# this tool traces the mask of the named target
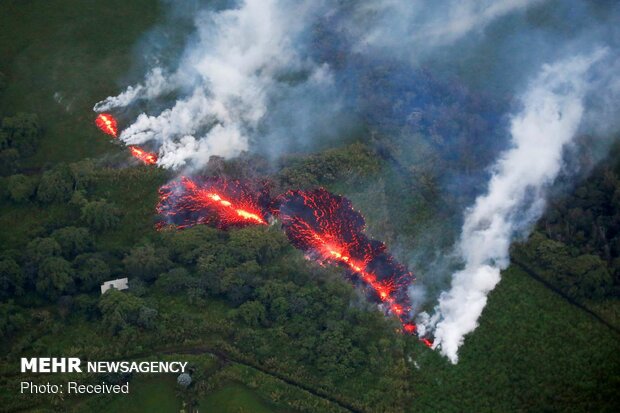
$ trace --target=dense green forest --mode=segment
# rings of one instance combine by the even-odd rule
[[[153,210],[158,185],[167,180],[166,172],[142,166],[117,169],[91,160],[56,165],[40,173],[16,174],[3,177],[2,221],[13,229],[2,234],[2,332],[6,371],[15,371],[18,356],[51,350],[95,359],[125,357],[173,349],[197,348],[235,362],[234,368],[222,362],[212,365],[180,396],[188,403],[196,404],[225,378],[261,389],[264,381],[284,379],[308,388],[319,396],[293,396],[290,384],[279,384],[280,397],[261,396],[299,411],[316,411],[315,397],[321,398],[325,410],[406,411],[415,406],[433,411],[436,403],[451,411],[451,398],[430,402],[426,393],[442,390],[433,386],[433,369],[438,369],[453,380],[459,380],[456,369],[411,338],[396,333],[398,322],[387,320],[342,280],[338,270],[313,265],[291,247],[277,225],[222,231],[202,226],[183,231],[154,231]],[[556,223],[562,219],[562,206],[584,192],[581,186],[556,202],[530,241],[522,247],[527,260],[567,295],[597,304],[614,299],[616,250],[595,249],[588,243],[566,245],[543,232],[552,213]],[[361,143],[317,155],[289,158],[272,178],[276,187],[359,182],[373,177],[386,167],[378,155]],[[601,392],[600,407],[607,406],[615,384],[603,378],[618,366],[611,362],[593,376],[592,388],[582,387],[578,378],[593,360],[605,360],[617,344],[617,333],[590,324],[596,321],[578,321],[580,316],[568,321],[577,328],[594,328],[600,353],[585,358],[586,347],[575,353],[573,384],[564,389],[553,387],[556,396],[563,393],[575,411],[588,411],[593,401],[579,405],[591,391]],[[210,172],[236,176],[256,174],[260,159],[240,159],[229,162],[213,158]],[[101,296],[98,291],[101,281],[128,275],[132,284],[128,293],[112,291]],[[529,392],[533,406],[568,406],[545,393]],[[500,393],[506,409],[518,402],[519,386],[535,386],[526,380],[507,394]],[[531,332],[537,342],[554,341],[555,330],[540,326]],[[464,399],[472,409],[491,409],[496,395],[488,394],[484,400]],[[21,399],[4,390],[4,405],[18,408],[32,403],[32,399]],[[610,168],[603,163],[582,185],[609,178]],[[615,212],[605,196],[590,201],[586,194],[579,199],[591,207],[600,201],[612,217]],[[38,127],[28,123],[31,133],[14,128],[6,135],[36,139]],[[535,291],[546,289],[516,274],[506,284],[521,283]],[[513,285],[512,295],[502,288],[497,293],[512,302],[525,292]],[[545,350],[527,354],[528,362],[544,365]],[[490,331],[481,345],[495,346],[497,332]],[[240,367],[256,369],[251,380],[236,370]],[[612,234],[614,220],[609,218],[605,233]],[[508,315],[500,306],[497,322]],[[467,344],[464,358],[474,350]],[[525,371],[518,375],[523,380],[531,374]],[[473,385],[472,396],[482,389]],[[542,310],[534,306],[532,316]],[[569,268],[552,267],[571,263]]]
[[[0,385],[0,411],[140,411],[146,409],[281,412],[507,412],[512,411],[613,412],[620,403],[620,326],[618,297],[620,285],[620,157],[618,148],[574,185],[557,191],[531,237],[513,248],[513,264],[490,297],[478,329],[466,341],[455,366],[414,338],[398,333],[398,320],[386,318],[342,277],[341,269],[315,265],[289,244],[277,221],[271,226],[222,231],[203,226],[181,231],[156,231],[154,211],[158,187],[174,177],[168,171],[136,164],[117,146],[105,141],[92,125],[92,103],[115,87],[112,78],[126,72],[130,46],[142,30],[157,21],[155,2],[111,2],[123,10],[126,21],[120,21],[102,5],[91,1],[88,10],[73,0],[55,6],[40,4],[29,13],[17,13],[18,2],[10,1],[5,14],[0,13],[0,25],[13,28],[19,42],[0,34],[0,112]],[[367,218],[370,234],[392,245],[409,244],[425,250],[446,248],[453,239],[427,237],[455,227],[449,212],[472,194],[445,194],[437,175],[449,163],[437,143],[440,132],[416,135],[417,159],[386,137],[363,127],[343,146],[313,154],[291,155],[274,162],[247,154],[231,161],[212,157],[204,174],[269,179],[276,194],[288,189],[321,186],[350,197]],[[81,381],[132,382],[136,402],[108,396],[91,397],[27,396],[18,394],[19,381],[47,382],[52,377],[18,374],[20,356],[61,355],[96,360],[189,359],[191,382],[169,378],[79,376]],[[99,294],[101,281],[128,276],[130,289]],[[54,86],[78,96],[70,109],[53,104]],[[65,12],[80,15],[64,25],[47,17]],[[84,34],[76,47],[66,38],[77,30]],[[394,251],[404,263],[416,252]],[[31,24],[41,24],[42,33],[30,33]],[[72,67],[73,56],[90,67]],[[60,72],[78,80],[56,79]],[[49,62],[55,62],[53,75],[48,75]],[[41,87],[29,94],[34,82]]]
[[[618,310],[618,298],[620,294],[620,159],[619,154],[620,146],[615,145],[605,160],[599,164],[567,192],[563,192],[551,198],[549,208],[526,243],[517,244],[513,250],[513,256],[515,260],[535,270],[536,274],[572,301],[580,304],[593,311],[618,329],[620,325]]]

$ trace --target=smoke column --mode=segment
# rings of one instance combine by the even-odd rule
[[[424,229],[425,239],[401,238],[389,244],[414,251],[419,260],[410,262],[420,278],[414,310],[434,304],[434,292],[446,288],[444,276],[452,276],[451,289],[441,295],[435,312],[418,323],[419,332],[433,332],[437,348],[454,362],[465,335],[475,329],[489,292],[498,284],[501,270],[507,266],[510,241],[525,234],[543,211],[546,191],[561,170],[563,153],[579,130],[607,134],[618,129],[617,117],[620,88],[618,80],[620,32],[616,23],[620,10],[615,2],[528,0],[437,0],[433,5],[407,0],[376,1],[240,0],[200,6],[171,1],[170,15],[191,16],[195,31],[174,59],[150,65],[142,82],[96,104],[94,110],[133,120],[118,136],[124,143],[158,149],[158,166],[192,173],[204,166],[212,154],[231,159],[246,150],[276,156],[300,150],[300,142],[315,150],[326,132],[336,140],[350,138],[340,130],[347,121],[379,134],[380,148],[395,148],[387,159],[404,181],[414,176],[411,171],[431,172],[434,188],[450,207],[442,218],[448,224]],[[441,257],[429,270],[421,271],[419,263],[432,256]],[[615,59],[609,67],[595,63],[606,54]],[[515,95],[522,107],[511,110]],[[392,212],[392,222],[407,221]],[[608,49],[593,50],[595,44],[607,45]],[[454,261],[464,266],[455,273]],[[449,252],[454,244],[456,261]],[[442,243],[425,242],[440,238]],[[368,135],[365,142],[374,145]]]
[[[510,130],[513,147],[502,154],[493,169],[487,192],[477,198],[474,204],[466,213],[459,243],[457,248],[465,264],[463,269],[453,274],[451,289],[440,296],[436,315],[419,328],[431,327],[436,322],[434,347],[438,349],[454,363],[458,361],[457,351],[465,336],[477,327],[477,321],[487,303],[487,296],[500,280],[500,272],[509,265],[509,246],[515,236],[524,235],[542,214],[545,204],[545,189],[552,183],[562,167],[563,150],[576,135],[584,112],[583,100],[588,88],[587,74],[592,65],[604,56],[605,50],[599,49],[589,55],[575,57],[542,67],[542,71],[522,98],[523,110],[512,118]]]
[[[489,23],[508,14],[524,9],[544,0],[439,0],[432,3],[405,1],[371,1],[361,2],[352,13],[352,20],[356,23],[346,25],[346,29],[356,40],[354,50],[358,52],[370,51],[384,55],[400,53],[408,55],[407,59],[415,59],[439,47],[448,45],[473,32],[482,33]]]
[[[317,46],[312,37],[316,25],[333,15],[346,16],[333,23],[340,37],[347,38],[339,55],[365,54],[372,57],[386,54],[386,50],[400,50],[411,56],[417,56],[424,50],[451,43],[475,30],[479,32],[494,19],[524,7],[539,0],[458,1],[444,0],[431,14],[428,7],[401,0],[378,4],[374,1],[362,1],[355,4],[320,1],[263,0],[244,0],[223,9],[207,8],[198,12],[194,22],[196,33],[186,44],[184,52],[174,68],[154,67],[149,70],[143,82],[129,87],[117,96],[111,96],[96,104],[93,110],[101,112],[136,106],[141,102],[165,101],[163,110],[142,113],[118,136],[126,145],[145,145],[159,148],[158,166],[174,169],[204,166],[212,154],[229,158],[251,149],[254,142],[264,153],[281,155],[291,146],[297,150],[299,142],[312,144],[317,136],[328,135],[337,139],[341,129],[346,128],[355,108],[346,107],[345,87],[335,83],[335,70],[331,62],[316,59],[316,49],[330,45]],[[341,79],[347,79],[348,73],[339,73]],[[173,7],[183,9],[176,2]]]
[[[247,0],[236,8],[219,11],[202,11],[195,20],[196,36],[189,44],[175,72],[167,75],[163,68],[154,68],[149,72],[144,83],[130,87],[118,96],[110,97],[94,106],[95,111],[108,111],[114,108],[127,106],[142,99],[150,100],[171,92],[180,95],[172,105],[157,115],[142,114],[120,134],[120,139],[131,146],[153,141],[160,148],[159,166],[173,169],[188,165],[203,166],[211,155],[232,157],[249,148],[250,137],[257,131],[268,110],[269,100],[283,88],[289,87],[285,76],[296,75],[297,89],[303,85],[318,89],[330,82],[328,71],[297,52],[294,46],[304,26],[304,19],[311,19],[312,9],[311,2],[300,3],[283,8],[278,0]]]

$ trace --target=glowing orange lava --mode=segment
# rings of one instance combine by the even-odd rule
[[[265,216],[266,212],[259,207],[259,194],[237,181],[229,181],[221,178],[201,179],[194,180],[183,176],[179,181],[174,181],[160,189],[160,201],[157,208],[159,214],[165,217],[178,228],[182,228],[202,224],[209,224],[222,228],[233,226],[260,225],[268,225]]]
[[[404,326],[409,323],[411,307],[407,290],[414,277],[405,267],[400,264],[387,252],[384,244],[368,238],[364,233],[365,222],[361,214],[353,209],[349,200],[320,188],[312,191],[290,191],[280,197],[279,209],[275,213],[279,215],[288,238],[294,246],[306,252],[307,257],[322,262],[329,261],[349,269],[350,277],[360,280],[369,287],[375,298],[382,303],[387,312],[396,315],[403,324],[405,332],[412,328]]]
[[[391,296],[394,291],[393,283],[390,279],[379,281],[376,275],[363,269],[367,263],[359,262],[349,256],[344,252],[344,248],[338,247],[322,239],[321,236],[312,231],[312,237],[316,242],[318,248],[318,252],[322,255],[323,259],[335,261],[340,264],[348,268],[355,273],[369,286],[373,289],[381,301],[388,305],[391,312],[399,316],[403,314],[403,308]]]
[[[306,253],[306,257],[321,264],[330,263],[346,268],[346,278],[364,286],[369,298],[378,303],[385,313],[395,315],[403,326],[397,330],[405,334],[415,335],[418,331],[412,321],[411,304],[408,289],[414,279],[413,274],[388,253],[385,244],[367,237],[364,233],[365,224],[363,216],[353,209],[349,199],[330,193],[322,188],[309,191],[289,191],[274,200],[270,198],[267,184],[248,181],[229,180],[219,177],[201,177],[193,178],[183,177],[161,187],[157,211],[164,221],[157,225],[160,229],[168,227],[185,228],[197,225],[209,225],[222,229],[252,225],[267,225],[267,216],[278,217],[287,236],[293,245]],[[422,342],[431,348],[433,342],[423,337]]]
[[[406,333],[411,334],[415,333],[416,329],[416,328],[415,324],[409,323],[407,323],[403,325],[403,329]]]
[[[252,212],[243,208],[236,207],[231,201],[223,198],[219,194],[208,189],[199,188],[194,181],[186,177],[182,177],[181,183],[190,191],[194,193],[194,199],[200,203],[207,203],[212,202],[219,206],[227,210],[232,211],[239,217],[245,220],[252,221],[257,224],[267,225],[267,222],[260,216],[258,212]]]
[[[98,115],[95,121],[96,125],[99,129],[105,133],[110,135],[116,138],[118,130],[117,127],[117,122],[115,118],[109,114],[103,113]]]
[[[134,145],[128,146],[128,147],[132,156],[141,161],[147,165],[153,165],[157,163],[158,158],[157,154],[145,151],[139,147]]]
[[[208,199],[217,203],[221,206],[225,208],[229,208],[234,211],[236,215],[246,220],[253,221],[258,224],[266,225],[268,223],[256,213],[249,212],[241,208],[235,208],[231,202],[222,198],[221,196],[215,193],[210,193],[202,190],[198,190],[196,195],[204,200]]]

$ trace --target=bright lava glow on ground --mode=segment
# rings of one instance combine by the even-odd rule
[[[157,163],[158,158],[157,154],[145,151],[137,146],[133,145],[128,147],[132,156],[147,165],[153,165]]]
[[[265,208],[260,208],[261,193],[250,188],[238,181],[227,180],[222,178],[211,178],[205,179],[183,177],[160,188],[160,200],[156,211],[171,224],[178,228],[183,228],[203,224],[211,225],[224,229],[232,226],[267,225]]]
[[[109,114],[103,113],[98,115],[95,121],[96,125],[99,129],[105,133],[110,135],[116,138],[118,130],[117,127],[117,122],[115,118]]]
[[[222,198],[219,194],[203,189],[197,188],[196,184],[188,178],[183,177],[182,181],[186,186],[186,187],[195,193],[195,198],[199,203],[211,202],[215,203],[221,207],[232,210],[241,218],[250,221],[252,221],[257,224],[266,225],[267,223],[259,214],[237,207],[227,200]]]
[[[308,258],[321,262],[326,261],[335,263],[348,269],[351,276],[360,280],[370,289],[371,295],[382,304],[387,312],[396,316],[403,325],[403,332],[411,334],[415,332],[415,325],[410,322],[411,306],[407,290],[414,278],[412,274],[387,253],[384,243],[369,239],[364,233],[365,223],[361,214],[353,209],[349,200],[320,188],[312,191],[290,191],[279,198],[279,215],[288,238],[294,246],[304,251]]]
[[[290,191],[279,197],[271,207],[267,191],[254,190],[245,183],[218,178],[199,178],[195,180],[184,177],[159,188],[160,199],[156,210],[166,221],[157,225],[161,229],[167,225],[182,228],[203,224],[211,225],[223,229],[233,226],[266,225],[269,212],[282,220],[283,227],[289,239],[295,247],[306,252],[307,256],[320,262],[328,261],[347,268],[350,274],[361,280],[384,307],[385,311],[396,316],[402,324],[402,332],[415,335],[416,327],[411,321],[411,306],[407,292],[408,287],[414,279],[413,275],[387,252],[384,243],[368,239],[363,233],[365,225],[364,218],[355,210],[347,199],[330,193],[321,188],[311,191]],[[117,122],[110,114],[99,114],[95,124],[105,133],[117,137]],[[137,146],[129,145],[131,155],[148,165],[157,164],[157,154],[148,152]],[[433,342],[423,337],[421,342],[430,347]]]
[[[103,132],[116,138],[118,135],[117,121],[111,114],[103,113],[98,115],[95,121],[96,126]],[[157,153],[148,152],[136,145],[132,145],[128,147],[132,156],[147,165],[153,165],[157,163],[158,157]]]

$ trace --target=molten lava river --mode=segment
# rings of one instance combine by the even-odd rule
[[[203,224],[222,229],[252,225],[268,225],[270,218],[279,219],[286,234],[292,245],[304,252],[307,258],[323,263],[330,263],[343,268],[349,280],[365,289],[369,298],[378,303],[385,313],[397,317],[403,325],[402,332],[413,334],[416,329],[411,320],[411,305],[407,289],[414,280],[414,276],[388,252],[384,243],[368,238],[365,234],[365,221],[362,215],[354,210],[349,200],[320,188],[308,191],[292,190],[272,200],[265,185],[216,177],[204,178],[183,177],[160,187],[157,212],[164,221],[158,224],[158,228],[170,226],[180,229]],[[100,114],[95,122],[99,129],[115,138],[118,134],[117,122],[111,114]],[[157,154],[148,152],[137,146],[131,144],[128,148],[133,156],[148,165],[157,164]],[[427,345],[433,345],[428,339],[421,339]]]

